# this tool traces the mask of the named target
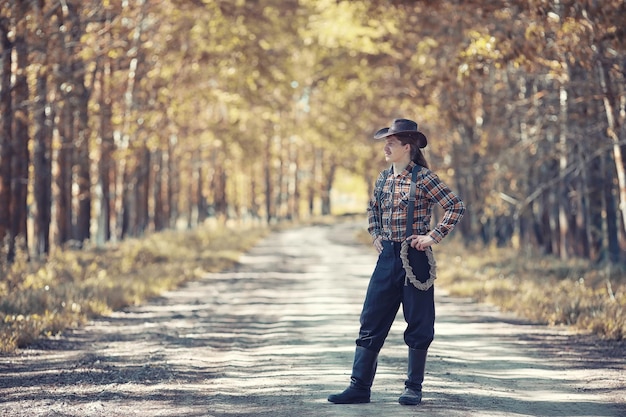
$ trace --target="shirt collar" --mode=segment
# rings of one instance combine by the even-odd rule
[[[401,173],[399,173],[400,176],[405,177],[409,176],[416,165],[413,161],[410,161],[409,163]],[[390,168],[390,172],[395,178],[395,173],[393,169],[393,165],[392,164]]]

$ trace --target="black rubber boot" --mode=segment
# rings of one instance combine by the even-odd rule
[[[371,388],[377,366],[377,359],[378,353],[359,346],[357,346],[355,352],[353,367],[350,385],[341,393],[337,394],[333,394],[328,397],[328,401],[337,404],[345,404],[370,403],[370,396]]]
[[[403,405],[416,405],[421,403],[422,397],[422,385],[424,377],[427,352],[427,350],[410,349],[409,350],[407,379],[405,382],[405,389],[403,393],[399,398],[399,403]]]

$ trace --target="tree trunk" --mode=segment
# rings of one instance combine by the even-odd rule
[[[224,168],[221,164],[217,164],[216,175],[217,186],[215,187],[216,191],[215,201],[216,203],[216,213],[218,217],[221,221],[226,221],[228,218],[228,206],[227,183],[228,177]]]
[[[603,248],[604,224],[603,216],[605,211],[604,206],[605,202],[603,188],[598,184],[602,184],[605,170],[605,162],[604,158],[599,157],[593,159],[589,164],[589,186],[590,190],[589,199],[590,203],[589,206],[590,210],[589,215],[590,219],[588,233],[590,245],[590,259],[597,261],[601,260]]]
[[[278,150],[278,159],[277,182],[276,180],[277,188],[277,192],[275,196],[276,200],[276,207],[277,217],[280,219],[284,219],[288,217],[287,208],[287,188],[288,180],[287,169],[289,163],[288,160],[288,146],[285,140],[281,134]]]
[[[11,191],[12,173],[11,169],[13,156],[12,143],[12,127],[13,115],[11,93],[12,44],[8,36],[10,29],[8,19],[0,17],[0,135],[0,247],[4,247],[5,241],[10,240],[11,214],[10,210],[11,204]],[[4,253],[1,249],[0,253]]]
[[[314,146],[311,152],[312,158],[310,162],[311,166],[311,174],[309,178],[308,197],[308,216],[311,217],[314,215],[315,209],[315,204],[317,184],[317,176],[320,170],[319,168],[320,162],[323,156],[321,150],[317,150]]]
[[[72,225],[72,173],[73,149],[73,114],[69,99],[65,98],[60,113],[59,131],[61,143],[57,158],[58,172],[56,179],[58,194],[56,208],[56,218],[57,232],[56,243],[62,245],[69,241],[72,237],[71,229]]]
[[[557,241],[558,245],[558,254],[561,260],[566,260],[568,257],[568,248],[567,244],[568,240],[568,213],[569,201],[567,187],[564,172],[568,167],[568,143],[567,139],[569,131],[568,128],[568,91],[562,83],[559,87],[559,137],[558,141],[559,145],[558,150],[559,175],[562,179],[558,184],[558,237]]]
[[[69,79],[73,89],[71,96],[71,103],[74,113],[73,117],[75,133],[73,137],[75,138],[76,158],[73,168],[75,172],[77,191],[76,197],[77,201],[73,238],[81,244],[90,238],[91,208],[92,198],[91,194],[90,151],[89,107],[90,89],[85,86],[85,65],[76,46],[80,45],[83,29],[76,4],[67,2],[67,17],[66,21],[69,25],[67,52],[69,56],[71,73]]]
[[[290,181],[289,194],[290,198],[289,209],[290,217],[296,220],[300,218],[300,199],[301,197],[299,171],[299,156],[298,151],[294,145],[290,160],[291,160],[290,165],[291,168],[289,177]]]
[[[257,179],[258,178],[255,172],[255,167],[252,165],[250,165],[250,179],[251,177],[249,192],[249,213],[251,217],[255,219],[259,218],[260,214],[259,212],[260,210],[259,204],[257,198],[257,186],[258,188]]]
[[[112,210],[111,187],[113,182],[114,164],[112,155],[114,151],[114,142],[112,124],[112,107],[110,93],[111,66],[108,58],[100,75],[99,120],[100,156],[98,163],[98,183],[97,188],[99,196],[98,201],[98,225],[96,239],[97,245],[102,245],[111,239],[111,220]]]
[[[74,238],[81,243],[90,239],[91,211],[92,201],[91,188],[90,157],[89,144],[88,121],[87,104],[85,99],[84,104],[79,104],[78,119],[78,133],[76,173],[76,177],[78,189],[78,203],[75,228],[75,234]]]
[[[162,231],[166,226],[166,214],[164,198],[164,176],[167,172],[164,168],[164,163],[163,150],[157,149],[154,154],[154,169],[152,170],[153,180],[153,192],[154,208],[153,223],[155,231]]]
[[[337,165],[334,160],[329,160],[327,168],[323,170],[324,174],[323,187],[321,194],[321,201],[322,205],[321,209],[321,213],[323,216],[331,214],[331,198],[330,198],[332,187],[334,181]]]
[[[138,151],[138,159],[141,161],[137,167],[137,184],[136,188],[137,200],[136,215],[137,229],[137,233],[140,237],[144,235],[149,223],[149,207],[150,185],[151,157],[148,147],[144,144]]]
[[[76,145],[77,150],[76,175],[78,190],[78,203],[76,221],[76,233],[75,238],[81,243],[90,239],[91,211],[92,202],[91,187],[91,176],[90,139],[88,106],[89,98],[89,93],[83,85],[85,77],[81,76],[76,85],[79,86],[78,98],[78,107],[76,108],[77,126],[77,137],[78,141]],[[80,67],[83,67],[82,62]]]
[[[266,218],[266,221],[269,225],[274,217],[273,208],[274,210],[273,199],[273,185],[271,173],[272,156],[271,145],[271,137],[268,135],[266,139],[264,164],[265,192]]]
[[[14,122],[13,143],[14,155],[12,166],[13,173],[12,194],[12,235],[14,239],[20,237],[21,250],[27,250],[28,246],[27,231],[27,214],[28,210],[27,201],[30,157],[29,152],[29,115],[28,111],[29,91],[27,81],[28,53],[27,38],[27,21],[26,17],[28,6],[27,2],[23,0],[17,2],[18,11],[15,42],[17,64],[14,89]]]
[[[605,162],[606,174],[603,182],[604,194],[604,203],[606,215],[605,220],[606,224],[605,228],[607,241],[606,246],[607,253],[606,260],[615,264],[619,262],[620,258],[620,251],[618,237],[618,221],[617,192],[613,187],[615,175],[614,172],[615,163],[610,153],[606,153],[604,157],[608,160]]]
[[[590,217],[589,196],[590,191],[589,186],[589,169],[583,169],[579,178],[577,178],[577,185],[573,186],[576,191],[575,195],[576,207],[575,224],[576,222],[576,233],[574,237],[576,248],[576,256],[589,259],[590,255],[589,238],[589,232],[591,228],[589,221]],[[579,151],[578,160],[584,163],[585,159],[583,153],[582,146],[578,146]]]
[[[52,137],[51,126],[53,121],[48,115],[46,109],[50,108],[47,102],[48,90],[48,67],[41,66],[38,71],[36,83],[35,116],[34,171],[34,194],[36,210],[35,225],[35,250],[38,255],[48,254],[50,250],[50,236],[52,193]]]
[[[127,153],[132,154],[129,149],[131,134],[132,117],[135,105],[135,95],[137,76],[137,72],[140,62],[139,62],[142,32],[144,27],[144,19],[146,15],[146,0],[138,0],[139,14],[134,24],[129,52],[129,58],[130,58],[125,88],[123,108],[123,122],[122,131],[120,132],[121,138],[118,148],[121,156],[117,165],[116,182],[116,191],[117,197],[115,206],[116,212],[116,220],[121,218],[121,224],[117,224],[117,234],[119,238],[123,238],[129,231],[135,213],[129,213],[128,210],[132,210],[134,206],[134,192],[130,188],[134,185],[127,181],[131,177],[127,163]],[[130,27],[131,21],[126,24]]]
[[[175,143],[176,137],[172,136],[168,142],[166,167],[167,165],[167,219],[169,227],[176,227],[178,218],[180,212],[179,207],[179,201],[178,201],[180,185],[180,176],[177,163],[175,149]]]
[[[132,211],[134,206],[133,199],[134,195],[133,191],[134,185],[133,183],[134,179],[128,164],[124,164],[120,163],[119,165],[124,165],[123,170],[116,175],[121,175],[121,188],[115,188],[121,190],[121,198],[117,198],[121,201],[118,213],[121,220],[119,235],[120,240],[133,235],[132,227],[134,212]]]
[[[197,153],[197,161],[195,162],[196,172],[194,176],[196,183],[196,193],[195,198],[197,209],[197,220],[198,224],[202,224],[206,220],[207,216],[207,200],[205,196],[205,192],[204,187],[205,177],[203,172],[203,168],[201,151],[199,150]]]
[[[195,214],[195,210],[198,206],[194,202],[194,197],[195,195],[194,190],[194,186],[196,182],[196,178],[193,176],[197,175],[197,171],[195,170],[194,163],[191,163],[189,167],[189,174],[187,186],[187,195],[186,199],[187,203],[187,229],[193,228],[194,224]],[[191,159],[195,158],[192,154]]]
[[[624,113],[619,107],[615,93],[611,87],[609,67],[610,63],[600,58],[598,61],[600,85],[603,95],[603,101],[606,115],[607,127],[607,134],[612,143],[613,158],[617,180],[617,199],[619,202],[617,210],[619,210],[621,215],[621,221],[617,221],[616,227],[621,224],[621,233],[623,237],[626,233],[626,161],[623,157],[622,152],[623,145],[620,142],[619,134],[622,128],[620,123],[624,123]],[[613,242],[613,237],[611,237],[609,242]],[[619,247],[615,249],[619,252]],[[612,260],[616,257],[611,256]]]

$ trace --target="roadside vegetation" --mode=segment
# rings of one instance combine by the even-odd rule
[[[248,249],[270,230],[266,227],[244,228],[232,228],[214,225],[201,227],[191,231],[166,231],[152,234],[142,239],[130,239],[101,248],[56,251],[45,263],[30,260],[21,252],[13,264],[0,263],[0,275],[6,278],[0,280],[0,352],[13,352],[18,348],[27,346],[40,337],[54,337],[66,329],[82,325],[88,320],[128,306],[136,305],[194,279],[198,279],[204,272],[218,272],[235,264],[241,253]]]
[[[509,248],[467,248],[458,241],[444,243],[438,249],[438,284],[449,292],[451,296],[465,297],[497,306],[503,311],[515,313],[519,317],[536,323],[552,325],[567,325],[583,331],[587,331],[606,339],[621,340],[626,336],[626,284],[624,268],[610,264],[596,265],[584,260],[561,260],[554,257],[525,254]]]

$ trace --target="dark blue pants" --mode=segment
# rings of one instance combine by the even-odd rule
[[[434,285],[426,291],[419,290],[409,282],[405,286],[405,273],[400,256],[401,242],[383,241],[383,250],[379,256],[376,266],[369,283],[360,319],[360,330],[356,344],[373,351],[379,352],[383,345],[401,304],[407,327],[404,333],[404,339],[409,348],[423,350],[427,350],[434,337],[435,308],[434,303]],[[418,277],[428,273],[430,267],[425,254],[414,251],[410,257],[414,272]]]

